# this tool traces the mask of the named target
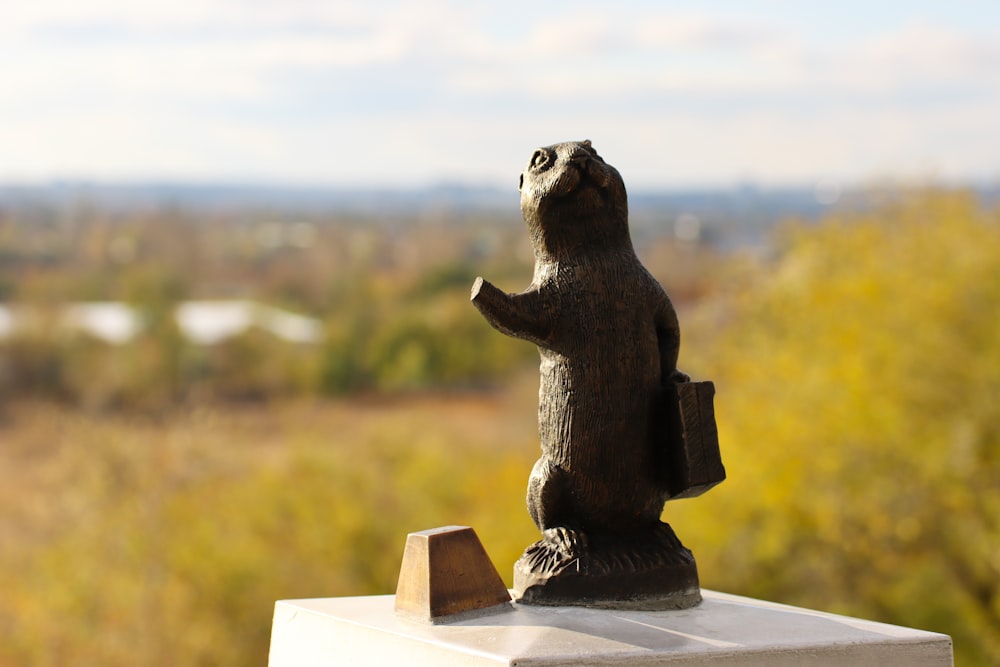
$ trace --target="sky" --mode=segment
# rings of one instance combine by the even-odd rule
[[[609,2],[422,0],[418,2],[303,0],[0,0],[0,182],[30,183],[58,180],[264,183],[277,185],[415,187],[445,183],[512,188],[534,147],[587,137],[632,188],[665,189],[753,183],[766,186],[901,180],[994,183],[1000,181],[1000,3],[995,0],[852,0],[630,1]]]

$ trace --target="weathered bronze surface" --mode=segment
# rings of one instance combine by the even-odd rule
[[[563,143],[535,150],[520,180],[521,208],[535,254],[534,280],[525,292],[509,295],[480,277],[472,288],[472,302],[493,327],[506,334],[535,343],[540,351],[539,428],[542,454],[530,474],[527,493],[528,511],[544,537],[528,548],[515,566],[515,590],[521,602],[658,609],[689,607],[701,601],[695,560],[660,517],[666,499],[700,494],[724,478],[711,403],[715,388],[709,383],[694,383],[677,368],[680,337],[677,315],[666,293],[637,259],[629,234],[626,189],[618,172],[598,155],[589,141]]]

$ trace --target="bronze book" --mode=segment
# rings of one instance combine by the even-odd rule
[[[668,429],[666,460],[667,469],[666,474],[670,499],[697,497],[726,479],[726,473],[721,458],[713,402],[715,391],[714,383],[710,381],[677,383],[676,394],[669,392],[667,398],[670,403],[676,400],[676,406],[667,406],[674,415],[672,427]]]

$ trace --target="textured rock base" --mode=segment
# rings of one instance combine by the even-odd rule
[[[514,584],[515,596],[521,604],[557,606],[578,606],[617,609],[658,610],[683,609],[698,605],[702,600],[695,560],[691,552],[681,544],[668,524],[661,524],[653,530],[629,538],[593,539],[575,555],[568,555],[557,545],[545,540],[531,544],[514,566]]]

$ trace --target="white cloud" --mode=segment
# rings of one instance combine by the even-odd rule
[[[34,0],[30,2],[14,3],[4,9],[4,20],[0,25],[0,35],[36,34],[48,30],[88,29],[97,27],[112,28],[127,32],[163,34],[193,29],[198,30],[211,29],[242,30],[253,28],[279,29],[325,26],[330,27],[355,27],[369,25],[379,20],[380,3],[323,2],[314,0],[284,0],[280,2],[248,2],[240,0],[143,0],[137,3],[118,0]]]
[[[674,13],[652,16],[634,25],[634,35],[640,45],[655,48],[690,48],[702,50],[749,51],[773,47],[776,42],[784,41],[781,35],[763,23],[754,23],[723,18],[716,15],[693,13]]]
[[[881,76],[883,82],[900,81],[915,85],[959,83],[975,86],[1000,84],[1000,42],[994,39],[987,40],[969,36],[943,26],[917,21],[908,23],[896,31],[886,34],[864,46],[855,57],[855,65],[870,76]]]
[[[0,179],[19,174],[191,175],[207,178],[246,174],[292,179],[414,182],[441,178],[506,182],[509,165],[520,168],[524,151],[539,143],[589,135],[638,165],[637,179],[690,181],[750,173],[764,178],[865,173],[869,165],[903,166],[928,159],[948,171],[988,171],[1000,153],[993,127],[1000,114],[1000,45],[981,33],[914,19],[812,39],[818,27],[773,21],[766,12],[735,14],[665,10],[659,5],[575,6],[565,19],[558,6],[512,1],[500,7],[441,0],[418,3],[206,0],[87,1],[34,0],[11,5],[0,26],[0,141],[5,153]],[[474,145],[496,154],[497,167],[456,165],[445,145]],[[358,155],[348,167],[343,154]]]

